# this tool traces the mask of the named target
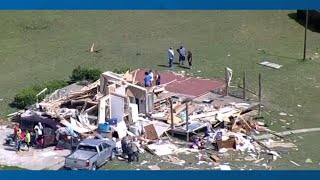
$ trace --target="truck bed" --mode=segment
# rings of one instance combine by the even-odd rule
[[[82,150],[78,150],[74,152],[74,153],[67,157],[67,159],[83,160],[87,160],[96,155],[97,154],[99,153],[95,152],[87,151]]]

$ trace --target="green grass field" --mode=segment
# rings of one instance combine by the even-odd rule
[[[67,79],[73,69],[79,65],[98,67],[104,70],[111,70],[115,67],[128,66],[133,68],[146,67],[159,70],[164,69],[163,65],[167,65],[167,48],[171,46],[178,47],[182,42],[187,49],[191,49],[194,55],[194,69],[190,73],[199,76],[223,78],[225,66],[229,66],[234,72],[233,84],[236,84],[242,76],[243,71],[247,69],[249,88],[257,91],[258,74],[262,73],[264,113],[267,123],[272,123],[275,130],[284,130],[279,119],[284,119],[291,124],[285,126],[294,129],[302,128],[319,127],[320,80],[319,59],[302,62],[303,50],[304,27],[292,18],[296,11],[18,11],[0,11],[0,100],[0,116],[4,116],[13,110],[8,105],[17,91],[36,83],[56,79]],[[298,159],[302,162],[310,156],[315,163],[311,168],[319,167],[320,157],[315,151],[320,145],[311,143],[317,141],[317,135],[307,135],[304,140],[297,140],[300,144],[299,151],[292,154],[289,158]],[[320,35],[317,31],[308,30],[308,57],[312,56],[320,50]],[[257,64],[263,59],[283,65],[280,70],[271,69]],[[100,54],[91,54],[85,51],[91,47],[92,43],[96,43],[96,49],[103,49]],[[278,168],[291,168],[287,161]],[[279,112],[284,112],[293,116],[279,117]],[[265,54],[259,53],[258,49],[265,49]]]
[[[25,170],[27,169],[18,168],[20,167],[10,166],[6,166],[0,165],[0,170]]]

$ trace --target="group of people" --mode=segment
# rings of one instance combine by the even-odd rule
[[[128,159],[128,163],[130,163],[130,164],[134,161],[139,162],[139,142],[137,137],[129,138],[131,137],[127,136],[123,138],[121,142],[121,147],[123,152],[123,156],[126,157],[127,155]]]
[[[188,60],[189,69],[192,69],[192,53],[191,51],[187,51],[184,47],[185,46],[181,45],[180,48],[177,49],[177,51],[179,55],[179,65],[182,66],[183,66],[186,59]],[[175,55],[174,51],[172,47],[170,47],[168,51],[169,61],[169,68],[173,68],[174,57]]]
[[[22,131],[19,124],[16,124],[15,128],[14,129],[14,133],[13,140],[15,143],[15,147],[17,151],[20,151],[21,150],[21,146],[24,142],[27,146],[29,151],[29,149],[31,140],[31,136],[29,131],[28,130],[24,131]]]
[[[15,128],[14,129],[13,142],[14,140],[16,150],[19,151],[21,150],[21,146],[24,144],[27,146],[28,150],[28,152],[31,146],[32,146],[31,141],[31,132],[28,130],[21,131],[20,124],[16,124]],[[41,146],[41,148],[44,143],[43,142],[43,127],[41,123],[40,122],[34,127],[36,144]]]
[[[150,71],[146,71],[145,74],[144,80],[145,84],[145,87],[150,87],[154,85],[154,81],[155,81],[155,85],[157,86],[160,85],[161,81],[161,79],[160,75],[156,70],[155,75],[156,73],[155,78],[153,73],[152,70],[148,70]]]

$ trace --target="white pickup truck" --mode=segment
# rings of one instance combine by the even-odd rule
[[[65,169],[80,170],[95,170],[103,165],[110,160],[111,160],[115,159],[116,153],[116,143],[110,140],[92,139],[86,139],[81,142],[78,145],[76,150],[65,159],[65,166],[64,164]]]

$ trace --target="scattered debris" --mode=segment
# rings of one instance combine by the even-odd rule
[[[282,121],[280,122],[286,123],[286,120],[283,119],[279,119],[279,121]]]
[[[301,166],[295,162],[290,160],[291,163],[299,167]]]
[[[219,165],[219,168],[222,170],[231,170],[230,166],[226,165]]]
[[[282,112],[278,114],[281,116],[287,116],[287,114]]]
[[[313,161],[309,158],[307,158],[305,162],[306,163],[313,163]]]
[[[202,96],[185,90],[184,86],[190,86],[190,82],[196,81],[199,86],[203,83],[213,83],[209,80],[186,77],[184,70],[177,74],[169,74],[172,78],[162,85],[145,88],[141,82],[142,70],[121,74],[117,74],[109,71],[102,74],[100,80],[85,86],[74,85],[58,90],[47,97],[41,102],[24,112],[13,115],[24,118],[29,117],[24,121],[36,123],[40,121],[53,130],[53,138],[61,144],[69,144],[69,148],[73,145],[71,139],[76,138],[80,141],[89,138],[111,139],[115,142],[119,154],[123,153],[122,140],[137,143],[139,153],[148,152],[155,156],[162,156],[163,160],[157,160],[161,162],[169,162],[177,165],[184,166],[186,162],[177,157],[181,153],[193,155],[198,152],[198,165],[205,164],[223,170],[231,170],[229,163],[221,164],[221,159],[233,157],[236,150],[241,153],[237,159],[251,161],[256,165],[266,159],[260,157],[261,152],[272,156],[274,160],[281,157],[276,148],[295,148],[293,144],[284,142],[268,141],[261,141],[254,134],[262,134],[264,140],[275,136],[283,139],[283,133],[272,132],[263,121],[263,117],[258,117],[255,108],[259,106],[259,102],[244,101],[233,97],[223,98],[218,94],[211,92],[212,88],[208,88]],[[169,133],[182,135],[186,137],[191,134],[190,142],[174,142]],[[57,156],[54,152],[45,152],[40,155],[46,157]],[[160,170],[159,165],[151,165],[147,167],[152,170]],[[216,152],[209,155],[201,152],[209,149]],[[117,156],[119,160],[124,162],[127,158],[124,153],[123,157]],[[143,160],[138,166],[151,163]],[[286,120],[280,119],[280,121],[289,125]],[[231,80],[232,72],[229,68],[229,75]],[[288,114],[280,113],[281,117]],[[201,136],[205,131],[205,137]],[[91,50],[95,47],[93,43]]]
[[[159,168],[160,167],[156,165],[152,165],[147,167],[151,170],[162,170]]]
[[[177,157],[173,157],[169,155],[168,158],[169,156],[170,161],[174,164],[182,166],[184,165],[185,161],[183,160],[178,159]]]
[[[139,164],[142,165],[147,164],[149,162],[147,161],[143,161]]]
[[[206,163],[206,161],[200,161],[196,164],[199,165]]]
[[[266,61],[265,61],[258,64],[265,66],[266,66],[277,69],[279,69],[284,65],[278,65],[280,64],[273,63]]]
[[[305,139],[301,136],[298,136],[298,138],[303,139]]]

